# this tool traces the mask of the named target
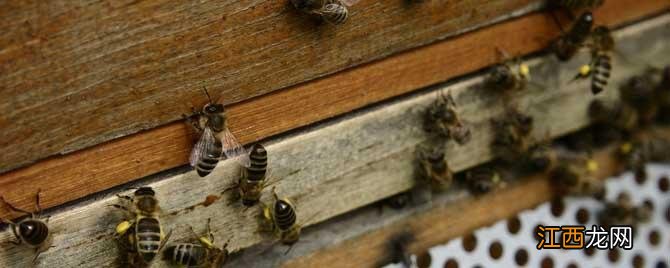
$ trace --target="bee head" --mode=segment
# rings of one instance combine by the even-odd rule
[[[593,23],[593,16],[592,12],[588,11],[586,12],[585,12],[579,17],[578,21],[585,23]]]
[[[215,104],[209,103],[205,105],[203,109],[203,113],[207,115],[212,114],[217,114],[222,113],[224,112],[224,108],[223,104]]]
[[[135,191],[134,195],[137,196],[153,196],[155,195],[155,191],[150,187],[140,187],[139,189]]]

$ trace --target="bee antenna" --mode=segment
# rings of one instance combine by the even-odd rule
[[[290,245],[288,249],[285,251],[284,255],[286,255],[290,252],[293,247],[293,245]]]
[[[208,92],[205,86],[203,86],[204,93],[205,93],[209,101],[209,103],[212,103],[212,101],[211,97]]]

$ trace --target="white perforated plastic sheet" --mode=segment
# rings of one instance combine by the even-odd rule
[[[597,214],[604,205],[593,198],[564,198],[564,211],[558,218],[552,214],[550,202],[543,204],[532,210],[524,211],[518,215],[521,225],[520,230],[514,234],[509,231],[507,220],[502,220],[491,226],[479,229],[474,232],[476,239],[476,247],[470,251],[464,249],[463,238],[455,239],[444,245],[437,246],[429,250],[431,262],[430,267],[624,267],[634,267],[634,258],[644,267],[668,267],[670,263],[670,205],[670,191],[663,192],[659,184],[661,177],[670,176],[670,166],[648,165],[648,179],[639,184],[629,172],[608,180],[606,184],[608,201],[615,201],[620,193],[627,192],[635,205],[642,205],[645,201],[653,203],[652,219],[648,222],[639,224],[635,230],[633,250],[615,250],[619,254],[611,253],[607,250],[594,250],[592,255],[586,254],[585,250],[535,249],[538,241],[535,235],[537,225],[585,225],[589,230],[591,225],[598,224]],[[502,245],[502,254],[497,258],[491,257],[490,246],[497,241]],[[585,224],[578,223],[576,215],[579,208],[588,211],[588,219]],[[514,256],[525,250],[527,256],[525,264],[520,265]],[[656,245],[651,244],[650,234],[653,230],[660,235],[660,239]],[[398,264],[391,264],[386,267],[403,267]],[[552,266],[545,266],[551,261]],[[590,237],[586,236],[587,244]],[[411,256],[415,261],[417,256]]]

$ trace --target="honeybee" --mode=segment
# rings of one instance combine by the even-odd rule
[[[662,137],[651,137],[649,138],[641,139],[630,142],[625,142],[621,144],[618,151],[618,155],[624,162],[627,168],[632,169],[636,177],[643,179],[647,177],[646,168],[646,164],[649,162],[666,162],[670,161],[670,139]]]
[[[472,193],[477,194],[483,194],[487,193],[501,185],[502,181],[501,177],[494,167],[486,165],[473,168],[465,172],[465,181],[468,188]]]
[[[567,33],[564,33],[552,44],[551,49],[559,60],[564,61],[571,59],[584,44],[590,35],[591,34],[594,22],[593,14],[587,11],[581,14]]]
[[[217,103],[213,103],[211,98],[206,89],[203,89],[209,101],[203,108],[202,111],[195,112],[190,116],[182,115],[194,128],[197,132],[201,133],[201,137],[195,145],[190,156],[190,165],[195,168],[199,176],[203,177],[208,175],[216,166],[224,154],[226,158],[236,158],[239,163],[245,167],[249,167],[249,161],[247,152],[228,129],[227,126],[226,116],[223,104]],[[196,116],[198,117],[197,122],[192,118]]]
[[[604,51],[597,50],[592,53],[592,62],[586,65],[582,65],[579,72],[573,80],[591,78],[591,90],[594,95],[601,93],[607,85],[612,67],[611,58],[610,54]]]
[[[600,6],[604,3],[604,0],[557,0],[558,5],[562,6],[569,9],[594,8],[596,8]]]
[[[497,49],[498,53],[505,59],[502,63],[497,64],[493,67],[484,81],[484,87],[491,90],[500,91],[520,90],[525,89],[527,84],[530,79],[530,69],[528,65],[520,62],[521,61],[517,59],[513,61],[507,60],[510,57],[504,51]]]
[[[294,6],[299,10],[308,14],[316,15],[320,17],[325,21],[334,25],[339,25],[344,23],[347,21],[349,14],[348,8],[360,1],[358,0],[291,0]]]
[[[252,146],[249,157],[250,159],[250,165],[242,169],[241,175],[236,185],[228,189],[238,189],[237,197],[241,199],[243,204],[248,207],[252,206],[258,203],[260,199],[262,191],[267,185],[266,174],[267,176],[267,152],[263,146],[257,143]],[[227,188],[224,192],[228,190]]]
[[[438,98],[426,111],[424,122],[424,128],[427,132],[446,139],[452,139],[457,143],[461,145],[465,144],[470,140],[471,134],[469,128],[465,127],[458,114],[456,111],[456,105],[451,94],[440,94]]]
[[[41,219],[41,214],[42,210],[40,206],[40,190],[37,191],[36,198],[36,212],[30,212],[16,207],[6,201],[4,197],[0,196],[0,201],[4,204],[11,210],[15,212],[24,213],[31,216],[16,223],[12,220],[0,218],[0,223],[4,223],[9,224],[11,229],[17,240],[18,241],[9,241],[16,246],[21,245],[24,243],[30,248],[34,248],[35,255],[32,261],[34,264],[40,254],[50,248],[52,243],[51,234],[47,224],[48,224],[48,217],[45,221]]]
[[[601,224],[606,227],[625,225],[634,227],[639,223],[643,223],[650,220],[652,212],[647,206],[634,206],[630,198],[627,194],[620,194],[616,202],[607,202],[602,211],[598,214],[598,218]]]
[[[603,181],[596,177],[599,167],[598,162],[590,158],[586,158],[578,157],[579,158],[567,159],[563,159],[550,171],[550,178],[556,192],[562,195],[569,195],[584,196],[589,195],[596,196],[601,195],[604,190],[604,185]]]
[[[226,262],[229,253],[227,249],[228,243],[227,241],[222,247],[216,247],[214,244],[214,237],[211,231],[210,225],[211,219],[208,219],[207,224],[207,236],[198,236],[191,226],[190,229],[194,236],[199,242],[199,244],[187,243],[181,243],[167,247],[164,258],[178,265],[188,267],[220,267]]]
[[[437,190],[445,190],[453,183],[453,174],[449,167],[445,157],[444,148],[438,146],[430,148],[420,148],[417,152],[417,157],[419,165],[419,176],[430,184],[432,189]]]
[[[491,119],[495,136],[492,142],[492,151],[503,160],[509,163],[515,163],[525,155],[534,142],[530,135],[533,128],[533,118],[525,114],[514,108],[508,108],[504,116],[499,119]]]
[[[125,211],[130,219],[125,220],[119,223],[116,227],[116,236],[123,239],[120,241],[127,247],[128,261],[131,266],[141,266],[150,264],[154,258],[162,249],[165,244],[169,239],[171,232],[165,235],[159,219],[160,209],[158,201],[155,197],[155,191],[150,187],[141,187],[134,192],[134,197],[122,195],[117,195],[121,200],[132,203],[130,207],[116,204],[111,206]]]
[[[288,198],[279,198],[274,187],[272,190],[274,198],[274,202],[269,206],[263,203],[263,221],[261,227],[270,231],[272,231],[282,244],[291,246],[296,243],[299,239],[301,231],[301,225],[297,224],[296,208]]]

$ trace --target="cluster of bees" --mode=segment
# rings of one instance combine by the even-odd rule
[[[519,110],[513,94],[526,88],[530,81],[530,68],[518,59],[514,59],[499,49],[503,58],[502,62],[492,67],[482,84],[483,89],[499,95],[506,108],[503,116],[491,120],[494,137],[490,145],[492,150],[498,157],[498,161],[473,168],[457,175],[450,169],[445,152],[445,144],[452,140],[458,145],[465,145],[470,139],[471,134],[467,125],[458,114],[456,102],[450,94],[440,95],[436,101],[426,109],[424,116],[424,128],[429,138],[426,144],[419,145],[417,152],[418,185],[428,185],[433,190],[440,191],[449,188],[456,178],[460,179],[473,194],[482,194],[504,185],[500,169],[512,169],[523,172],[543,172],[548,174],[557,195],[593,196],[601,200],[605,194],[604,182],[597,177],[598,163],[592,158],[590,149],[578,152],[552,147],[549,141],[535,139],[531,134],[533,130],[533,117]],[[615,132],[618,137],[625,138],[651,122],[670,122],[670,66],[663,68],[650,68],[641,75],[632,78],[620,88],[621,102],[607,103],[596,98],[588,109],[593,124],[588,130],[597,129],[598,137],[591,140],[595,143],[606,142],[610,145],[613,140],[600,138],[607,133]],[[591,56],[590,62],[580,67],[574,79],[591,79],[591,93],[596,96],[606,88],[612,68],[611,57],[615,44],[610,30],[605,26],[595,26],[592,9],[602,5],[603,1],[567,1],[555,1],[575,19],[572,26],[561,34],[548,49],[561,61],[571,60],[581,49],[587,49]],[[618,154],[624,161],[624,165],[642,175],[647,161],[670,161],[670,139],[658,138],[624,141]],[[630,215],[634,209],[637,215],[646,215],[627,201],[608,203],[609,210],[616,209],[627,212],[618,214]],[[412,192],[406,192],[388,198],[384,203],[394,208],[401,208],[406,205]],[[611,218],[602,217],[604,225],[615,221]],[[585,10],[578,16],[571,15],[577,10]]]
[[[506,108],[505,116],[491,120],[495,137],[491,143],[491,150],[499,155],[502,162],[521,166],[533,172],[548,172],[560,195],[591,195],[603,197],[603,182],[596,178],[597,163],[588,156],[560,152],[548,145],[531,138],[534,118],[516,109],[510,94],[525,89],[530,79],[530,70],[528,66],[500,51],[504,58],[503,62],[494,66],[483,83],[483,88],[502,95]],[[261,203],[261,229],[273,233],[282,244],[292,245],[299,240],[301,226],[297,223],[296,206],[287,198],[280,198],[273,188],[273,202],[267,205],[260,202],[263,190],[269,185],[267,179],[267,152],[261,144],[254,144],[249,151],[239,144],[227,127],[224,105],[213,101],[205,88],[204,91],[209,101],[200,111],[184,117],[200,135],[188,160],[201,178],[209,175],[223,158],[235,159],[243,168],[238,181],[231,188],[244,206],[251,207]],[[115,235],[127,253],[128,264],[134,267],[148,266],[163,249],[165,258],[175,264],[190,267],[220,267],[228,258],[227,242],[216,247],[208,219],[206,235],[198,235],[191,227],[194,243],[179,243],[166,246],[172,232],[166,233],[160,221],[160,206],[155,191],[150,187],[139,187],[132,196],[118,195],[121,203],[112,206],[125,212],[128,216],[115,227]],[[626,137],[642,125],[655,121],[670,122],[670,66],[663,69],[651,68],[643,74],[633,78],[621,89],[622,103],[608,104],[595,99],[590,108],[590,115],[594,123],[595,137],[608,136]],[[587,9],[576,17],[572,26],[555,41],[550,49],[560,61],[571,60],[583,47],[590,51],[591,61],[581,67],[574,79],[591,79],[591,90],[594,95],[602,92],[606,86],[612,67],[610,54],[615,45],[610,30],[604,26],[594,26],[594,15],[588,10],[600,6],[604,0],[560,0],[554,2],[570,11]],[[455,177],[446,160],[445,143],[452,141],[459,145],[466,145],[471,139],[470,129],[458,114],[456,103],[451,95],[442,95],[426,110],[424,128],[430,137],[431,146],[423,146],[417,150],[418,174],[432,189],[441,190],[449,188]],[[15,207],[0,197],[0,201],[13,211],[30,215],[19,222],[0,218],[1,222],[9,224],[18,241],[11,241],[15,245],[25,244],[35,249],[35,261],[40,253],[51,247],[48,220],[41,217],[39,190],[36,199],[36,212],[31,212]],[[670,160],[670,140],[658,138],[631,140],[623,143],[618,152],[621,159],[640,176],[644,176],[644,165],[647,161]],[[336,25],[346,22],[349,8],[358,0],[291,0],[292,4],[300,11]],[[616,202],[607,204],[601,218],[606,225],[631,224],[649,217],[643,207],[634,207],[629,200],[624,197]],[[501,180],[497,165],[485,165],[467,171],[463,179],[472,192],[478,194],[487,193],[499,185]],[[401,193],[387,201],[392,207],[401,208],[409,202],[408,193]],[[393,244],[395,251],[406,252],[405,244],[412,240],[407,234]],[[406,261],[408,255],[402,252],[400,260]]]

